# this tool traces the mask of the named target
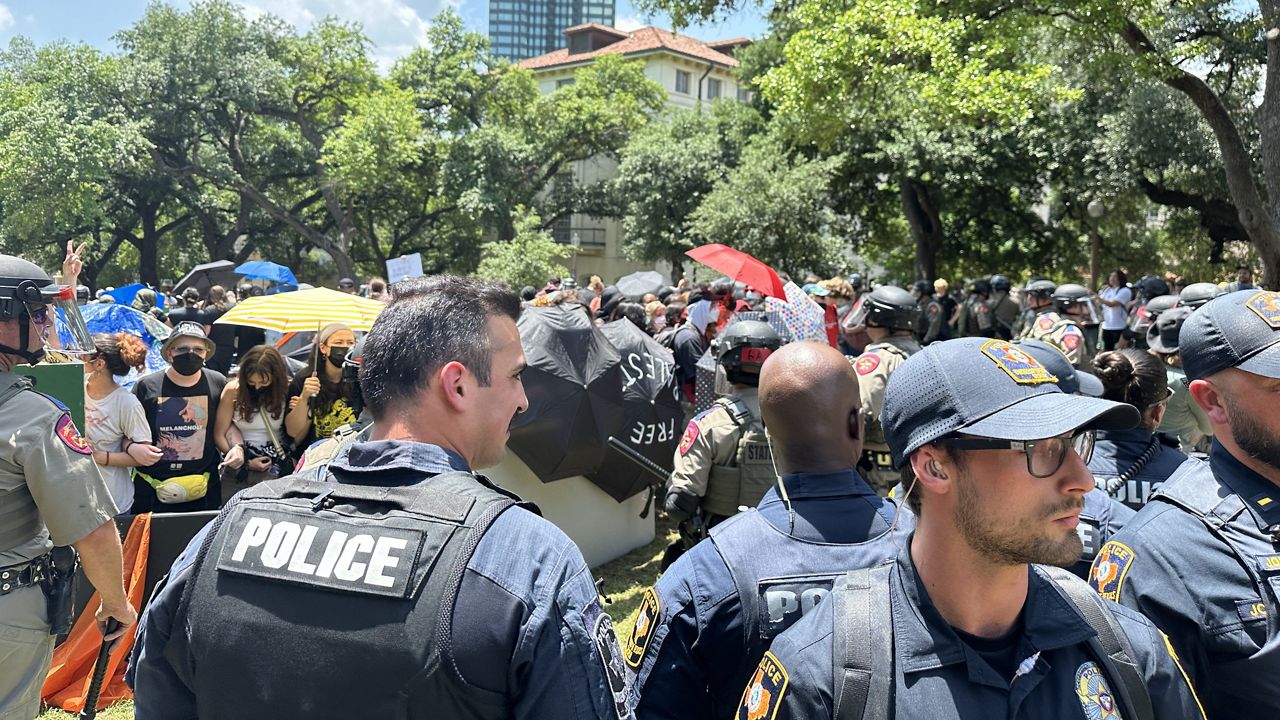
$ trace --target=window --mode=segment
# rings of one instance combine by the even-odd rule
[[[677,93],[689,94],[690,90],[691,74],[687,71],[677,70],[676,74],[675,89]]]
[[[712,100],[720,98],[722,89],[722,81],[719,79],[709,79],[707,87],[707,99]]]
[[[752,91],[748,89],[740,87],[737,91],[737,98],[739,102],[746,103],[750,103],[752,100]]]
[[[575,78],[564,78],[556,81],[556,88],[559,89],[571,85],[575,82]]]

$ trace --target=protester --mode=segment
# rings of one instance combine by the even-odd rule
[[[175,299],[175,306],[168,312],[168,320],[173,327],[183,322],[195,322],[204,325],[204,318],[199,306],[201,301],[200,292],[196,287],[188,287],[183,292],[181,296]]]
[[[151,433],[151,442],[163,452],[162,457],[144,471],[136,471],[134,481],[134,512],[183,512],[216,509],[221,498],[218,473],[219,457],[213,425],[226,379],[223,374],[204,366],[206,360],[214,355],[214,345],[196,323],[181,323],[162,344],[162,356],[171,365],[164,370],[143,377],[135,384],[133,392],[143,407]],[[228,440],[233,447],[227,458],[233,463],[242,451],[239,446],[244,442],[237,428],[230,427]]]
[[[696,363],[706,351],[710,343],[716,336],[721,305],[701,298],[689,306],[686,320],[670,337],[670,342],[675,358],[677,380],[682,390],[685,402],[691,407],[693,402],[696,379]]]
[[[228,454],[232,448],[227,438],[229,427],[233,424],[239,431],[244,443],[241,456],[227,461],[225,467],[236,472],[225,473],[222,479],[222,500],[223,504],[239,491],[275,476],[286,474],[292,469],[292,445],[284,429],[290,379],[284,359],[273,346],[260,345],[249,350],[240,363],[238,375],[228,381],[222,392],[215,424],[215,440],[223,453]]]
[[[355,335],[349,327],[341,323],[333,323],[322,328],[315,338],[316,352],[312,352],[306,368],[294,377],[288,389],[289,409],[285,422],[288,434],[298,448],[304,448],[317,440],[330,437],[337,428],[356,421],[357,417],[351,405],[349,395],[342,383],[342,366],[346,354],[355,343]]]
[[[152,434],[142,405],[134,395],[116,382],[116,377],[127,375],[132,368],[144,369],[149,348],[141,339],[127,332],[111,334],[93,334],[94,351],[84,357],[86,437],[94,449],[93,455],[114,502],[117,515],[129,513],[134,501],[134,485],[130,468],[151,466],[162,457],[162,451],[151,443]]]
[[[647,329],[647,317],[645,311],[645,307],[638,303],[625,301],[617,304],[609,318],[610,322],[620,319],[626,319],[643,331]]]
[[[668,309],[660,300],[653,300],[644,306],[646,321],[646,330],[650,335],[655,336],[664,330],[667,325],[667,313]]]
[[[1128,315],[1129,305],[1133,300],[1132,290],[1128,286],[1127,276],[1122,270],[1116,269],[1108,276],[1108,285],[1099,293],[1090,293],[1094,298],[1103,305],[1103,320],[1101,326],[1101,338],[1102,350],[1108,351],[1123,347],[1122,343],[1128,324]]]
[[[235,351],[236,325],[214,324],[229,308],[226,290],[222,286],[213,285],[208,292],[208,298],[202,311],[202,321],[208,338],[214,345],[214,352],[206,361],[207,367],[224,375],[229,374]]]
[[[368,282],[369,293],[368,295],[369,299],[385,302],[389,300],[386,280],[377,276],[373,276]]]

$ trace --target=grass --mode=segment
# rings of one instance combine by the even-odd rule
[[[624,646],[632,631],[644,591],[654,584],[659,574],[659,564],[666,546],[677,537],[674,524],[659,515],[654,541],[621,557],[595,568],[592,573],[598,580],[603,579],[603,594],[610,600],[604,607],[614,621],[620,646]],[[133,701],[123,701],[99,712],[97,716],[100,720],[134,720]],[[75,720],[77,716],[57,709],[48,709],[39,716],[39,720]]]

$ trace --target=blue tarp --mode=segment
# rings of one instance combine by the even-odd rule
[[[87,304],[79,307],[90,333],[108,333],[127,332],[143,339],[150,347],[144,372],[133,370],[126,376],[116,377],[118,383],[127,388],[131,387],[141,375],[163,369],[169,366],[160,353],[161,342],[171,333],[169,328],[151,316],[123,305],[115,304]],[[71,334],[60,309],[56,315],[55,324],[59,338],[65,347],[73,342]]]
[[[260,279],[272,281],[280,284],[297,286],[298,281],[289,267],[266,261],[250,261],[242,264],[235,269],[236,273],[250,279]]]
[[[134,283],[103,293],[112,297],[116,303],[127,306],[131,305],[137,294],[140,290],[148,287],[144,284],[140,283]],[[164,308],[164,298],[163,294],[156,292],[156,299],[157,307]]]

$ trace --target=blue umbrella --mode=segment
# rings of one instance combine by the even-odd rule
[[[117,376],[117,382],[127,388],[131,387],[141,375],[164,369],[169,365],[161,355],[161,345],[171,332],[170,328],[151,316],[121,304],[87,304],[79,307],[90,333],[110,333],[127,332],[141,338],[150,348],[148,353],[144,372],[140,373],[132,368],[127,376]],[[64,346],[68,345],[73,337],[60,309],[55,318],[56,330]]]
[[[139,291],[148,287],[148,286],[142,283],[134,283],[103,293],[112,297],[116,303],[126,306],[131,305]],[[156,292],[156,303],[157,307],[164,308],[164,297],[162,293]]]
[[[298,281],[290,269],[282,265],[266,261],[250,261],[244,263],[235,269],[236,273],[251,279],[263,279],[282,284],[297,285]]]

